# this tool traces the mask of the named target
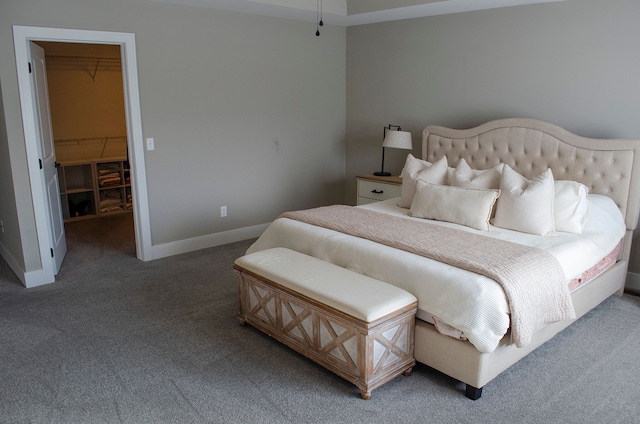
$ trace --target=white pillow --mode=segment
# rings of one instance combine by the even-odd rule
[[[447,177],[447,168],[448,168],[446,156],[432,164],[428,162],[417,159],[410,154],[407,157],[402,175],[402,193],[398,206],[405,208],[410,208],[416,191],[416,182],[418,179],[435,184],[445,184]]]
[[[493,225],[499,227],[537,235],[544,235],[554,231],[554,183],[552,171],[548,169],[531,181],[522,176],[507,165],[504,165],[500,187],[501,194],[497,202],[496,211]]]
[[[565,180],[555,181],[554,187],[555,191],[554,200],[554,208],[555,230],[565,232],[581,234],[587,219],[590,207],[590,201],[588,197],[589,189],[584,185],[574,181]]]
[[[461,158],[453,173],[451,184],[453,186],[477,189],[498,189],[500,186],[501,176],[503,167],[502,163],[488,170],[475,170],[471,168],[463,158]]]
[[[500,191],[496,189],[491,190],[471,189],[450,186],[436,185],[418,180],[416,186],[416,193],[409,212],[410,216],[421,218],[432,219],[454,223],[485,231],[489,231],[489,222],[494,204],[500,195]]]
[[[415,158],[412,154],[408,154],[406,159],[405,164],[399,176],[402,177],[407,173],[408,174],[414,172],[419,171],[428,167],[432,165],[432,163],[427,161]]]

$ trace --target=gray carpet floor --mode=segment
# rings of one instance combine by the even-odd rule
[[[250,327],[240,327],[237,322],[237,287],[231,264],[251,244],[250,240],[144,263],[136,260],[131,218],[126,216],[67,224],[68,253],[55,284],[25,290],[4,261],[0,262],[0,423],[516,423],[640,423],[640,403],[637,383],[640,378],[640,299],[634,295],[613,296],[541,348],[519,362],[485,387],[482,398],[474,402],[464,397],[464,385],[425,366],[417,366],[410,377],[402,376],[374,391],[370,401],[360,400],[357,388]]]

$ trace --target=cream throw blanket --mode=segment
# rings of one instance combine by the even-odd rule
[[[336,205],[307,210],[283,213],[280,217],[292,219],[366,239],[395,248],[400,249],[491,278],[502,286],[509,302],[512,340],[519,348],[529,343],[534,332],[548,323],[576,317],[562,268],[554,257],[543,250],[446,227],[393,216],[382,213],[341,205]]]

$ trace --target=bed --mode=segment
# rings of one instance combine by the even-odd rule
[[[636,227],[640,208],[640,140],[594,139],[578,136],[552,124],[530,119],[504,119],[486,123],[471,129],[460,130],[434,126],[426,127],[423,134],[421,162],[433,168],[436,163],[446,162],[447,181],[443,186],[450,185],[451,174],[467,165],[477,176],[490,170],[508,168],[510,172],[533,183],[545,174],[552,174],[552,184],[565,183],[588,188],[588,204],[579,230],[553,231],[534,234],[545,221],[537,211],[533,230],[495,227],[471,228],[458,222],[429,221],[440,231],[463,231],[494,240],[498,239],[542,249],[547,256],[570,257],[557,246],[568,246],[576,260],[559,261],[564,283],[559,291],[571,307],[569,311],[534,327],[526,337],[513,340],[516,327],[515,302],[508,289],[482,273],[463,269],[398,248],[383,241],[369,239],[338,230],[315,225],[284,216],[275,220],[258,240],[249,248],[248,253],[275,247],[287,247],[403,288],[419,298],[419,310],[415,333],[415,357],[417,361],[436,369],[466,384],[465,396],[475,400],[480,398],[484,386],[505,370],[614,293],[623,293],[633,233]],[[356,208],[387,218],[376,228],[388,227],[387,222],[424,221],[416,204],[417,194],[411,194],[413,202],[409,210],[404,188],[409,179],[403,180],[403,197]],[[502,194],[498,192],[489,207],[492,221],[507,222],[519,213],[497,215],[497,208],[506,209],[495,202],[509,199],[502,184]],[[442,200],[452,199],[452,188],[421,182],[417,189],[418,193],[442,189]],[[464,297],[484,299],[477,292],[491,300],[487,308],[475,310],[475,306],[464,303]],[[452,288],[457,285],[473,287],[471,291],[461,294]],[[597,233],[586,248],[575,243]],[[461,203],[478,190],[461,192]],[[614,258],[610,263],[598,267],[607,256]],[[478,322],[465,327],[467,321],[476,317]],[[600,228],[601,223],[609,224],[613,226]],[[580,282],[570,289],[570,282]],[[564,204],[555,197],[556,205]]]

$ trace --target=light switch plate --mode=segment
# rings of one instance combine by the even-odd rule
[[[147,138],[146,140],[147,146],[147,150],[149,150],[150,151],[155,149],[155,143],[154,138]]]

